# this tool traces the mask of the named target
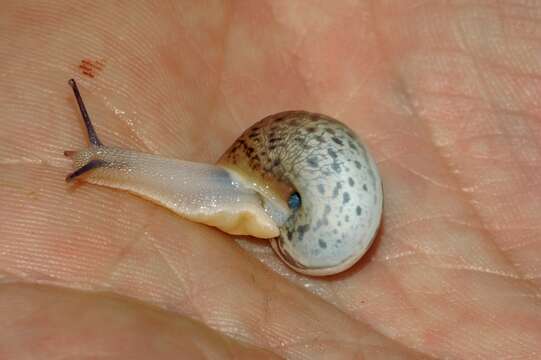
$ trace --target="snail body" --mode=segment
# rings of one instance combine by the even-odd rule
[[[368,250],[377,232],[381,220],[383,199],[382,186],[375,162],[353,131],[338,121],[325,115],[303,111],[287,111],[268,116],[248,128],[219,159],[216,165],[195,163],[127,150],[103,146],[96,135],[74,81],[70,80],[86,126],[91,147],[75,152],[65,152],[73,158],[76,170],[67,177],[67,182],[76,179],[129,191],[159,204],[188,219],[216,227],[230,234],[252,236],[270,239],[273,249],[288,266],[301,273],[315,276],[336,274],[349,268]]]

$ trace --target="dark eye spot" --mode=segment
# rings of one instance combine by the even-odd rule
[[[291,194],[288,199],[288,206],[293,210],[300,208],[301,204],[301,198],[299,193],[297,192],[295,192]]]

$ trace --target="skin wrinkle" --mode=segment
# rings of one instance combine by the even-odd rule
[[[310,88],[307,84],[308,84],[308,76],[301,71],[299,69],[298,62],[299,64],[299,59],[302,59],[302,55],[303,54],[299,55],[296,53],[297,49],[293,49],[292,52],[293,51],[289,58],[291,59],[290,63],[292,64],[290,68],[294,73],[294,74],[300,76],[298,77],[302,79],[305,81],[300,81],[300,84],[305,95],[306,96],[315,96],[311,93]],[[316,110],[318,109],[313,109]]]
[[[134,239],[123,246],[123,248],[119,251],[119,255],[116,257],[114,262],[111,262],[108,273],[110,273],[109,280],[109,285],[106,289],[111,289],[114,282],[114,278],[117,276],[117,272],[121,271],[122,267],[122,261],[130,255],[132,249],[134,249],[140,242],[145,242],[145,238],[149,238],[144,230],[144,224],[143,227]],[[124,295],[120,292],[118,292],[119,295]],[[153,245],[151,241],[147,242]]]
[[[267,318],[273,320],[275,315],[271,315],[273,312],[268,311],[270,302],[272,297],[266,298],[266,296],[264,301],[265,305],[264,308],[268,313]],[[281,347],[272,346],[272,344],[268,343],[272,349],[277,350],[280,348],[287,348],[287,346],[279,346]],[[312,340],[317,344],[320,344],[321,340],[318,336]],[[275,289],[275,291],[268,291],[264,293],[275,294],[281,290]],[[338,309],[335,305],[331,304],[327,304],[333,307],[340,313],[342,313],[342,310]],[[367,324],[364,326],[368,326],[373,329],[376,334],[380,332]],[[257,322],[265,325],[264,318]],[[305,343],[310,343],[310,340],[304,340]],[[255,329],[260,329],[260,327],[255,326]],[[297,344],[296,342],[287,344]],[[309,294],[309,296],[314,296],[316,295]],[[346,340],[341,340],[339,341],[343,342]],[[261,327],[262,330],[266,327]],[[266,337],[270,340],[272,338]],[[272,281],[271,284],[275,284]],[[262,344],[258,345],[262,347]],[[360,344],[357,345],[360,347]],[[302,341],[299,343],[303,343]],[[275,285],[270,285],[273,286]]]
[[[533,236],[529,239],[531,240],[526,240],[516,244],[517,245],[506,247],[502,247],[502,251],[507,252],[515,251],[516,250],[527,247],[530,247],[541,241],[541,240]],[[540,230],[538,229],[533,229],[536,230]],[[517,229],[520,230],[522,229]]]
[[[397,286],[393,286],[398,290],[396,292],[398,297],[401,301],[401,308],[403,303],[410,311],[415,314],[414,318],[420,319],[422,315],[427,315],[427,313],[417,306],[415,306],[415,303],[410,296],[414,294],[408,294],[404,288],[401,284],[398,278],[399,274],[395,275],[394,271],[389,271],[388,267],[383,267],[386,277]],[[436,354],[430,354],[430,351],[423,350],[422,353],[425,356],[432,357]],[[399,338],[394,340],[406,346],[408,345],[401,339]],[[363,319],[362,315],[357,312],[357,317]],[[382,330],[378,328],[375,330],[382,332]],[[384,336],[385,334],[384,330],[383,332]]]
[[[40,166],[51,167],[59,169],[64,169],[65,165],[70,162],[63,157],[49,157],[48,159],[36,158],[32,158],[22,157],[20,158],[8,158],[0,159],[0,166],[26,165],[33,166]]]
[[[418,255],[418,251],[409,250],[405,250],[407,251],[402,251],[399,253],[391,255],[388,255],[381,259],[377,258],[376,258],[372,261],[379,262],[384,262],[403,258],[412,257]]]
[[[146,218],[146,222],[142,223],[138,226],[139,230],[133,231],[136,236],[131,240],[123,245],[121,249],[119,249],[118,254],[109,265],[109,270],[103,272],[107,274],[110,274],[108,282],[103,282],[99,284],[94,284],[91,288],[97,291],[107,291],[112,289],[116,272],[115,269],[122,268],[121,264],[123,259],[130,256],[130,250],[135,247],[140,243],[147,243],[154,247],[158,254],[162,255],[162,253],[155,245],[153,241],[148,239],[153,239],[148,233],[148,231],[157,215],[160,215],[164,210],[157,206],[152,206],[151,213],[153,215]],[[165,258],[162,257],[163,262],[166,266],[170,265]],[[177,274],[176,270],[171,267],[169,267],[176,276]],[[122,223],[123,226],[134,226],[131,224],[127,225]],[[121,290],[118,295],[125,295]],[[181,278],[177,276],[177,280],[181,281]]]
[[[414,133],[409,133],[399,130],[394,129],[391,131],[386,132],[386,134],[382,134],[375,140],[370,143],[373,145],[378,145],[382,142],[387,141],[393,141],[397,137],[401,136],[402,138],[406,137],[410,137],[414,138],[416,142],[421,143],[424,145],[431,145],[430,143],[418,135]],[[377,163],[379,163],[387,159],[378,158]],[[410,154],[406,151],[400,154]]]
[[[294,29],[288,28],[286,22],[279,22],[281,16],[274,11],[274,7],[271,5],[271,11],[273,14],[274,23],[278,25],[280,29],[283,29],[289,33],[294,33],[296,40],[296,44],[290,48],[290,52],[286,53],[287,57],[282,63],[287,68],[288,72],[298,76],[298,78],[304,80],[296,82],[301,86],[303,93],[298,95],[299,97],[316,98],[318,94],[317,87],[310,86],[314,74],[301,70],[303,67],[302,62],[305,58],[305,53],[306,39],[309,35],[308,31],[304,31],[299,35],[298,28]],[[312,111],[320,111],[320,106],[325,103],[323,99],[318,99]],[[335,116],[342,115],[340,110],[331,114]],[[300,23],[296,23],[290,27],[298,27]],[[318,6],[318,4],[314,2],[314,6]],[[345,104],[341,107],[344,108],[346,104]],[[285,57],[285,55],[280,54],[280,55]]]
[[[410,220],[406,222],[400,223],[393,226],[386,226],[385,230],[386,234],[392,235],[396,232],[400,231],[412,225],[415,225],[423,222],[427,222],[429,223],[433,221],[442,219],[444,220],[448,220],[452,222],[453,218],[451,215],[432,215],[418,218]],[[453,222],[456,223],[461,224],[463,223]]]
[[[273,14],[274,23],[277,24],[280,29],[284,29],[288,34],[292,34],[297,39],[294,47],[293,45],[287,54],[287,58],[282,63],[286,66],[289,73],[292,73],[304,81],[298,81],[303,91],[303,94],[298,96],[304,96],[309,98],[317,96],[317,92],[312,90],[311,86],[309,85],[313,74],[308,74],[304,71],[301,71],[302,67],[301,63],[305,56],[302,46],[305,45],[306,39],[309,33],[305,31],[299,36],[299,32],[286,27],[287,23],[279,21],[280,15],[275,13],[273,5],[269,5]],[[313,111],[319,111],[318,106],[321,104],[317,103]],[[294,25],[298,27],[298,24]]]
[[[417,119],[422,119],[419,115],[419,109],[417,109],[417,104],[411,100],[410,93],[407,86],[403,76],[400,75],[400,71],[395,70],[395,74],[401,79],[399,82],[403,85],[405,90],[404,93],[408,95],[405,98],[409,100],[410,107],[412,112]],[[485,234],[484,238],[488,240],[490,237],[490,233],[487,229],[482,229],[484,223],[481,218],[476,207],[471,205],[473,200],[466,201],[466,202],[476,215],[475,218],[480,224],[479,228]],[[514,268],[520,278],[524,281],[528,281],[525,277],[503,251],[502,251],[494,244],[493,248],[496,248],[507,261],[508,265]],[[478,76],[481,80],[483,85],[482,88],[488,88],[478,64],[473,55],[471,57],[474,61],[475,68]],[[451,170],[451,164],[447,161],[445,156],[441,153],[441,149],[437,146],[434,146],[436,151],[440,156],[441,162]],[[448,171],[448,172],[458,186],[456,188],[461,188],[461,183],[453,171]],[[430,121],[427,121],[426,124],[421,124],[426,128],[430,134],[432,134],[432,130],[430,126]],[[496,111],[491,100],[489,103],[493,112]],[[382,44],[386,43],[381,36],[377,36]],[[467,200],[469,197],[467,192],[462,193]],[[433,144],[436,144],[434,136],[430,136],[433,140]],[[465,36],[462,30],[461,35],[464,40]],[[377,22],[377,17],[374,15],[374,22]],[[377,25],[373,28],[377,29]],[[381,48],[385,48],[384,44]],[[386,59],[390,59],[387,55]],[[393,65],[392,68],[397,69]],[[532,287],[534,284],[530,282]]]
[[[480,223],[479,230],[485,234],[484,238],[489,241],[491,233],[486,227],[480,215],[479,215],[477,207],[469,205],[475,214],[475,219]],[[506,253],[494,244],[494,246],[507,261],[507,265],[513,267],[517,273],[524,281],[529,282],[521,271],[515,266],[514,262],[510,260]],[[483,72],[479,69],[479,65],[475,59],[475,55],[470,55],[473,61],[476,72],[482,84],[481,88],[487,89],[488,85],[484,79]],[[441,150],[435,145],[435,150],[440,154],[440,158],[445,165],[451,170],[451,165],[446,161],[446,157],[441,155]],[[467,49],[466,42],[464,39],[466,36],[463,29],[459,26],[461,36],[464,49]],[[460,180],[455,176],[453,171],[447,172],[454,178],[454,182],[458,184],[458,188],[462,188]],[[462,191],[464,198],[468,199],[465,204],[472,204],[472,200],[468,193],[469,192]],[[496,109],[493,105],[493,100],[489,100],[488,103],[493,112],[497,113]],[[430,131],[430,121],[427,121],[426,129]],[[413,110],[415,113],[419,113],[415,108],[415,104],[412,103]],[[486,90],[484,91],[485,97],[486,98],[490,99]],[[531,281],[530,285],[534,285]],[[433,141],[434,145],[437,142]]]
[[[134,126],[132,121],[123,117],[121,117],[131,131],[140,141],[147,151],[154,153],[159,152],[155,149],[159,149],[154,142],[149,139],[151,135],[147,135],[143,130],[139,130],[140,127]],[[175,91],[174,86],[171,90],[172,84],[169,88],[161,87],[157,87],[152,90],[154,90],[151,94],[155,91],[162,91],[155,99],[154,103],[159,103],[165,92],[171,91]],[[173,128],[168,126],[170,122],[164,122],[162,125],[168,130],[163,133],[175,133],[176,128]],[[179,113],[175,114],[174,112],[169,112],[167,107],[166,110],[166,115],[174,119],[179,118]],[[141,74],[145,74],[149,67],[141,66],[137,72]],[[163,72],[161,78],[169,78],[168,74]],[[147,54],[141,50],[140,57],[144,58]],[[150,45],[146,51],[151,52],[154,46]],[[189,147],[185,141],[184,142],[180,141],[183,147]],[[207,62],[201,62],[207,66],[207,69],[209,69]],[[190,40],[189,37],[184,37],[183,40]],[[117,84],[113,84],[112,87],[116,89]],[[189,49],[193,50],[195,49],[192,45]],[[140,62],[136,62],[136,65],[140,65]],[[177,144],[173,149],[178,148]],[[141,123],[141,118],[137,122]],[[178,141],[182,139],[174,138]],[[182,22],[178,22],[177,24],[182,24]],[[146,118],[151,120],[151,117]]]
[[[288,346],[293,345],[291,346],[300,348],[298,354],[301,359],[311,359],[311,357],[303,356],[301,351],[303,348],[315,345],[315,347],[321,347],[324,345],[328,348],[336,348],[341,349],[346,348],[350,348],[355,351],[347,358],[356,359],[371,359],[370,355],[365,355],[366,349],[370,348],[371,350],[378,349],[385,350],[381,347],[376,345],[368,345],[363,348],[359,347],[359,344],[351,341],[329,340],[317,338],[312,341],[304,342],[299,342],[291,344],[288,344]],[[430,359],[432,357],[426,357],[426,359]]]
[[[129,311],[128,316],[120,315],[124,323],[131,327],[137,329],[145,325],[155,328],[157,322],[162,322],[164,326],[180,329],[187,327],[188,333],[195,334],[201,331],[214,331],[204,325],[177,315],[173,315],[155,307],[142,306],[140,302],[125,298],[121,296],[104,293],[91,294],[87,299],[82,298],[83,292],[65,289],[60,289],[64,294],[68,295],[66,299],[54,299],[53,286],[40,287],[25,286],[24,290],[27,294],[37,297],[49,297],[43,305],[37,302],[28,312],[27,301],[23,298],[14,306],[19,307],[20,320],[12,324],[17,325],[26,323],[28,319],[52,316],[62,305],[55,304],[56,300],[60,300],[60,304],[65,303],[65,309],[72,314],[74,305],[90,301],[94,305],[80,315],[79,321],[86,325],[96,320],[103,321],[104,316],[115,319],[119,315],[115,315],[115,308],[124,307]],[[13,296],[12,290],[15,286],[9,286],[2,289],[3,295],[2,300],[8,302],[12,300]],[[239,355],[238,350],[234,352],[232,348],[221,349],[232,356],[229,358],[236,358],[235,355]],[[177,346],[187,345],[177,331],[175,339],[167,339],[172,340],[180,341]],[[91,350],[105,351],[106,347],[90,348],[84,349],[95,355]],[[190,346],[201,347],[205,341],[199,342],[195,341]],[[82,348],[66,347],[68,351],[78,351]],[[251,345],[238,343],[244,347],[258,349]],[[118,358],[119,352],[112,347],[109,348],[116,354],[115,358]],[[88,329],[85,331],[83,326],[83,335],[87,332],[92,335],[94,331]],[[225,341],[234,343],[235,341],[219,335]],[[207,352],[207,356],[211,355],[207,349],[200,348],[202,353]],[[150,344],[142,342],[143,346],[147,345],[156,346],[151,342]],[[76,326],[70,326],[75,328],[75,334],[80,331]],[[118,327],[117,323],[113,321],[112,327]],[[71,354],[64,351],[62,357]],[[129,337],[134,333],[128,333],[124,334]],[[95,339],[91,335],[90,344]],[[129,300],[123,305],[122,300]],[[50,339],[54,342],[58,342],[55,338]],[[0,303],[0,308],[4,305]],[[175,322],[175,318],[180,321]],[[106,344],[106,340],[101,341]],[[262,353],[267,352],[262,349]],[[139,310],[138,314],[135,310]]]
[[[256,329],[265,329],[266,325],[273,322],[273,314],[271,310],[270,303],[272,301],[272,297],[268,295],[268,292],[263,292],[262,297],[261,304],[262,302],[261,310],[262,316],[257,321],[252,328],[256,331],[259,331]],[[290,340],[290,342],[282,342],[279,344],[273,346],[271,337],[263,337],[267,340],[265,344],[268,348],[272,349],[277,353],[283,353],[283,350],[279,352],[279,349],[289,347],[289,345],[294,344],[294,341]]]
[[[469,140],[477,138],[486,138],[492,134],[475,135],[467,138],[463,133],[466,131],[467,121],[463,121],[458,131],[457,130],[459,141]],[[447,97],[451,96],[475,101],[480,100],[479,98],[461,97],[457,94],[449,95],[451,94],[429,92],[421,89],[414,90],[422,95],[435,95],[441,97]],[[515,116],[528,117],[535,119],[535,115],[522,112],[518,112],[497,107],[497,113],[508,114]],[[523,159],[519,159],[514,161],[497,159],[491,159],[492,160],[504,161],[506,162],[523,164],[525,163],[529,166],[535,166],[535,160],[531,160],[532,164],[530,164]],[[457,139],[453,142],[449,142],[444,144],[437,144],[437,146],[445,150],[456,145]],[[538,148],[541,146],[535,137],[530,137],[529,140],[536,144]],[[491,136],[500,136],[504,137],[505,135],[501,130],[499,130]],[[524,123],[531,129],[530,133],[533,133],[533,129],[529,126],[528,122]],[[469,154],[462,155],[474,158],[474,156]]]
[[[502,272],[497,270],[493,270],[488,268],[482,268],[471,266],[448,265],[450,266],[443,265],[435,266],[435,268],[448,269],[459,271],[467,271],[478,272],[482,273],[486,275],[490,275],[499,276],[515,280],[525,280],[518,275],[510,273]]]
[[[474,64],[474,68],[482,84],[481,88],[487,89],[488,87],[486,82],[482,71],[480,70],[478,62],[475,59],[475,55],[471,55]],[[494,246],[499,250],[501,254],[507,261],[508,265],[513,266],[519,275],[526,281],[528,281],[525,275],[518,269],[513,261],[508,257],[506,252],[502,251],[498,246]],[[494,99],[488,95],[488,91],[484,91],[485,98],[489,99],[488,103],[493,113],[497,113],[496,105],[495,107],[494,103]],[[472,206],[472,210],[477,214],[476,219],[478,220],[482,227],[485,225],[480,215],[479,215],[477,207]],[[464,41],[465,36],[464,31],[459,25],[459,29],[463,31],[459,32],[462,38],[463,47],[467,50],[466,41]],[[485,238],[489,239],[491,234],[490,230],[486,227],[479,229],[488,235]],[[470,201],[468,201],[471,205],[471,198],[468,194],[468,192],[463,192],[466,198],[470,198]],[[532,282],[530,285],[534,285]],[[504,131],[506,129],[501,129]]]
[[[409,105],[410,110],[414,117],[420,120],[421,118],[415,102],[411,98],[410,91],[409,91],[403,76],[401,76],[400,71],[397,67],[391,65],[390,68],[394,69],[394,73],[397,77],[404,90],[403,93],[404,97]],[[385,49],[386,40],[377,31],[378,27],[377,25],[373,27],[376,29],[376,36],[379,40],[382,45],[382,49]],[[444,164],[446,164],[448,168],[450,168],[446,161],[444,156],[439,152],[437,147],[435,147],[436,152],[440,155],[440,158]],[[413,174],[422,178],[427,181],[428,181],[427,177],[424,177],[410,169],[403,167],[402,168],[409,171]],[[372,11],[374,15],[373,18],[375,24],[377,20],[376,12],[372,6]],[[386,58],[388,62],[392,64],[389,55],[386,54],[385,58]],[[436,181],[430,181],[434,185],[441,185]],[[429,126],[424,126],[427,130],[431,133]],[[458,185],[459,183],[455,176],[455,183]],[[415,253],[420,254],[416,248]],[[433,139],[432,143],[434,144],[434,137],[430,137]],[[439,187],[448,188],[445,186],[441,186]],[[400,164],[397,160],[396,164]],[[458,186],[455,188],[459,189]]]
[[[262,309],[263,316],[257,322],[253,327],[254,331],[259,331],[256,329],[264,329],[269,326],[264,326],[269,323],[273,323],[275,315],[271,308],[270,304],[273,302],[273,296],[269,296],[266,294],[275,294],[279,289],[274,288],[274,285],[270,285],[276,290],[263,292],[263,305]],[[273,345],[271,341],[273,337],[263,337],[268,339],[266,344],[272,349],[276,350],[281,349],[286,349],[291,346],[314,343],[316,344],[320,344],[321,340],[319,336],[316,335],[316,337],[302,340],[298,341],[291,340],[290,338],[288,342],[281,341],[278,345]],[[361,346],[358,343],[357,346]],[[339,311],[339,309],[335,309]],[[374,329],[376,332],[378,331]]]
[[[481,189],[488,186],[488,185],[492,185],[502,183],[507,183],[510,179],[491,179],[493,180],[488,180],[482,183],[477,184],[473,186],[467,187],[462,188],[462,191],[469,193],[474,192],[478,194],[493,196],[498,196],[499,194],[483,190]],[[537,183],[533,183],[529,184],[529,190],[535,190],[535,188],[541,184],[541,182]],[[496,229],[494,225],[486,224],[483,225],[488,229]],[[529,191],[526,188],[525,191]]]
[[[193,284],[198,283],[192,279],[189,271],[185,272],[185,276],[182,275],[175,266],[175,262],[171,259],[169,257],[159,245],[156,239],[151,235],[147,235],[146,238],[149,239],[149,243],[157,252],[166,265],[173,273],[180,284],[180,285],[183,290],[182,303],[184,308],[190,308],[190,317],[195,320],[200,320],[204,318],[197,305],[195,293],[198,287]]]
[[[254,326],[253,329],[254,331],[258,332],[262,331],[259,329],[264,329],[267,322],[265,322],[266,316],[269,312],[267,311],[270,297],[267,294],[269,293],[264,293],[263,296],[263,311],[262,309],[263,317],[257,321],[261,326]],[[259,347],[268,349],[277,356],[280,356],[284,354],[284,351],[278,347],[274,346],[275,347],[271,346],[270,342],[270,338],[265,338],[268,339],[266,343],[259,344]],[[232,332],[227,333],[234,339],[241,340],[243,338],[236,335],[239,335]],[[243,339],[249,343],[249,339]],[[268,319],[272,319],[269,316]]]
[[[228,61],[227,55],[220,58],[223,60],[214,67],[206,60],[205,52],[199,51],[196,45],[189,36],[182,38],[188,42],[199,57],[201,61],[211,73],[214,73],[219,80],[216,83],[213,96],[208,100],[215,106],[208,106],[206,116],[208,118],[213,118],[215,110],[219,108],[219,103],[223,103],[228,113],[228,119],[234,123],[236,128],[240,133],[243,129],[243,127],[239,120],[239,116],[233,110],[233,109],[226,100],[228,98],[222,88],[225,69],[225,65]],[[228,45],[231,38],[231,11],[226,10],[222,20],[224,24],[227,24],[224,30],[221,34],[223,35],[220,42],[223,54],[227,54]],[[229,9],[229,6],[223,5],[228,9]]]
[[[392,158],[391,161],[393,161],[395,166],[397,166],[405,171],[410,173],[419,178],[437,187],[447,190],[454,191],[458,191],[457,188],[441,183],[434,179],[432,179],[428,176],[421,173],[410,168],[408,168],[402,165],[399,161],[394,161]]]
[[[481,101],[481,97],[472,96],[464,94],[453,93],[449,91],[447,92],[440,90],[431,90],[419,88],[416,88],[415,91],[418,94],[424,96],[433,96],[438,98],[447,99],[465,100],[475,102]],[[461,126],[459,129],[458,133],[462,133],[462,128],[468,124],[468,121],[463,121]]]
[[[474,214],[477,214],[473,217],[481,224],[476,228],[480,231],[486,235],[484,237],[487,241],[491,238],[489,229],[485,225],[480,216],[476,207],[472,205],[471,199],[466,191],[461,191],[466,199],[470,198],[470,200],[465,202],[470,205],[470,207]],[[507,256],[505,252],[500,249],[495,243],[493,248],[497,249],[500,253],[507,261],[507,265],[513,267],[517,273],[517,277],[519,277],[526,281],[527,281],[524,275]],[[460,182],[456,176],[454,178],[456,183],[460,186]],[[445,157],[442,156],[441,158],[445,164]],[[454,174],[451,170],[449,173]]]
[[[203,287],[206,282],[202,279],[194,279],[190,271],[184,271],[185,276],[182,276],[182,272],[175,266],[175,261],[169,257],[163,248],[159,246],[157,238],[151,234],[150,229],[149,232],[146,236],[150,239],[149,242],[169,269],[173,272],[180,285],[178,288],[182,289],[181,293],[182,301],[178,301],[174,306],[170,306],[170,310],[177,313],[181,303],[183,309],[189,308],[189,318],[209,324],[211,319],[206,316],[197,305],[197,298],[203,297],[203,288],[206,293],[213,289],[207,286]],[[246,342],[246,339],[233,336],[235,334],[229,334],[227,335],[238,340]],[[218,327],[216,330],[220,330]]]

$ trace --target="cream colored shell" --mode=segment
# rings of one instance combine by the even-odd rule
[[[351,129],[329,116],[303,111],[288,111],[269,116],[247,129],[220,159],[219,164],[239,172],[239,176],[247,177],[270,188],[273,193],[283,197],[295,191],[300,194],[301,204],[280,228],[280,235],[272,240],[273,247],[286,263],[298,271],[314,275],[326,275],[345,270],[360,258],[370,246],[380,224],[383,197],[381,182],[376,165],[368,151]]]

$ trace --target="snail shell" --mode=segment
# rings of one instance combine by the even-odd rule
[[[303,111],[286,111],[266,117],[245,131],[226,152],[218,163],[270,188],[271,192],[285,196],[298,195],[300,202],[294,205],[290,216],[280,228],[280,235],[270,240],[274,249],[289,266],[302,273],[313,275],[327,275],[345,270],[358,260],[370,246],[379,226],[382,212],[382,186],[375,162],[353,131],[338,121],[325,115]]]
[[[172,210],[183,217],[217,227],[228,233],[270,238],[273,249],[288,266],[301,273],[311,275],[331,275],[348,269],[365,253],[372,243],[380,224],[383,199],[382,186],[376,165],[368,151],[351,129],[329,116],[303,111],[287,111],[268,116],[247,129],[223,155],[215,165],[194,163],[103,146],[96,135],[78,92],[75,82],[71,80],[87,129],[91,147],[75,152],[65,152],[74,158],[76,170],[67,177],[68,181],[79,179],[132,192]]]

